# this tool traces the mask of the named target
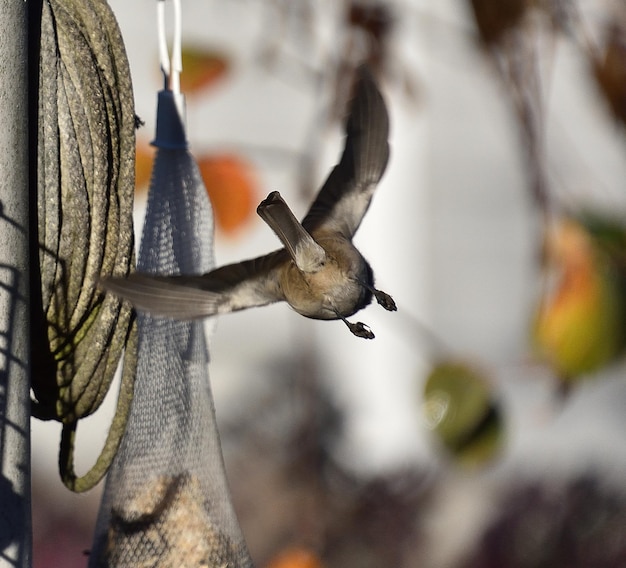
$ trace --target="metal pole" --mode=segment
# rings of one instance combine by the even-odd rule
[[[29,186],[28,119],[28,49],[27,16],[28,3],[22,0],[0,0],[0,567],[24,568],[31,565],[30,463],[29,340],[28,271],[29,248],[28,237]]]

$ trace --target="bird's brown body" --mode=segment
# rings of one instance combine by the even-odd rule
[[[297,313],[310,318],[328,320],[337,319],[338,315],[349,317],[370,303],[372,298],[372,292],[363,286],[360,282],[369,282],[371,278],[371,269],[363,257],[353,244],[338,236],[329,235],[314,239],[326,251],[326,261],[318,271],[311,273],[301,272],[293,261],[289,262],[284,269],[280,280],[285,299]]]

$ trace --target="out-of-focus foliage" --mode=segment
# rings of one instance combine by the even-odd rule
[[[501,414],[490,387],[484,376],[466,363],[455,361],[444,361],[437,364],[431,371],[425,383],[423,409],[427,425],[435,434],[439,442],[456,462],[464,466],[473,467],[482,465],[494,458],[502,447],[504,431]]]
[[[182,49],[182,60],[183,72],[180,78],[180,85],[182,92],[191,96],[199,95],[209,87],[213,86],[225,77],[230,72],[230,63],[228,58],[221,52],[207,48],[201,45],[195,45],[183,44]]]
[[[510,488],[499,508],[501,512],[491,525],[467,560],[461,563],[461,568],[552,568],[556,567],[579,568],[621,568],[626,565],[626,499],[623,493],[602,486],[594,475],[587,475],[561,485],[538,482]]]
[[[337,462],[333,454],[334,446],[343,434],[343,413],[336,405],[306,359],[297,358],[260,371],[264,374],[270,371],[274,379],[264,394],[248,400],[242,408],[234,431],[225,424],[221,430],[229,472],[235,505],[251,554],[261,566],[276,561],[276,555],[286,548],[312,550],[323,568],[379,568],[383,566],[414,566],[406,561],[419,543],[419,512],[427,499],[427,486],[424,473],[411,467],[382,474],[373,478],[362,479]],[[231,445],[233,435],[237,435],[237,446]],[[287,369],[298,369],[297,377]]]
[[[401,84],[404,91],[410,98],[416,99],[418,90],[411,69],[407,66],[394,43],[401,21],[399,6],[390,2],[354,0],[343,0],[343,24],[340,29],[336,54],[337,59],[334,63],[334,94],[330,117],[335,120],[340,120],[344,113],[346,105],[350,98],[355,76],[355,69],[363,62],[367,62],[368,66],[380,80],[388,79]]]
[[[528,0],[470,0],[471,5],[476,25],[482,40],[488,45],[500,42],[507,32],[517,26],[522,19],[529,4]]]
[[[540,352],[554,368],[559,377],[565,380],[574,379],[602,368],[621,354],[626,343],[626,281],[624,277],[626,248],[624,228],[597,216],[587,216],[577,219],[569,218],[561,220],[548,234],[546,241],[546,250],[549,288],[541,299],[534,325],[534,340]]]
[[[602,53],[598,56],[592,58],[593,70],[600,90],[617,120],[626,123],[626,21],[621,24],[615,23],[607,31]]]

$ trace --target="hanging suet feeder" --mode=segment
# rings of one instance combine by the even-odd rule
[[[100,511],[90,567],[157,566],[161,567],[198,566],[247,568],[252,565],[233,510],[227,485],[208,374],[209,358],[203,322],[184,322],[138,313],[139,340],[137,377],[133,405],[124,439],[109,473]],[[164,87],[158,94],[157,129],[153,144],[157,147],[137,268],[145,272],[162,275],[200,274],[213,268],[213,218],[210,203],[196,163],[188,150],[185,129],[185,103],[179,87],[181,30],[181,0],[174,0],[174,37],[171,64],[165,37],[165,0],[158,0],[157,5],[159,40]]]

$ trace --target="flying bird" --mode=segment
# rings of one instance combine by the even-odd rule
[[[188,276],[158,276],[142,273],[134,273],[125,278],[108,278],[101,281],[102,287],[130,300],[138,310],[182,320],[189,320],[227,313],[285,300],[297,313],[309,318],[325,320],[341,319],[355,336],[370,339],[374,338],[373,332],[362,322],[349,322],[347,318],[369,305],[374,297],[383,308],[390,311],[398,309],[390,295],[375,288],[372,268],[351,241],[370,204],[374,191],[386,168],[389,155],[389,120],[385,103],[369,70],[361,66],[346,124],[345,146],[339,164],[334,167],[301,224],[277,191],[272,192],[257,208],[257,213],[277,235],[284,247],[267,255],[218,268],[202,275]]]

